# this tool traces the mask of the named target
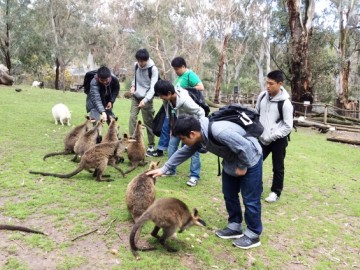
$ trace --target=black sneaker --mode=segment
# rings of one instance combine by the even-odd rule
[[[260,246],[261,244],[260,239],[259,237],[255,238],[249,238],[249,237],[245,235],[240,238],[234,241],[233,240],[233,245],[242,249],[248,249]]]
[[[219,230],[214,233],[219,237],[223,239],[236,239],[242,237],[243,235],[242,231],[237,231],[230,229],[227,227],[222,230]]]
[[[160,157],[164,155],[163,152],[164,151],[158,150],[157,151],[149,152],[146,153],[146,156],[151,157]]]

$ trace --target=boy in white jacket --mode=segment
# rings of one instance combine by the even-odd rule
[[[288,144],[288,136],[292,129],[293,125],[293,107],[289,98],[290,97],[286,90],[283,88],[284,76],[282,72],[278,70],[274,70],[267,75],[267,82],[266,80],[267,91],[261,92],[257,100],[256,107],[257,112],[260,114],[260,122],[264,127],[264,131],[260,137],[259,140],[263,150],[263,160],[265,160],[270,153],[272,153],[273,179],[270,195],[264,200],[270,203],[275,202],[279,199],[283,189],[284,177],[284,161],[286,153],[286,148]],[[282,112],[282,116],[281,118],[278,103],[283,101]]]
[[[155,91],[162,100],[166,111],[166,115],[170,118],[170,125],[172,126],[176,120],[179,115],[186,114],[193,115],[198,119],[201,117],[205,116],[204,110],[191,98],[186,90],[177,86],[176,90],[173,85],[169,81],[165,80],[161,80],[156,83],[154,87]],[[201,165],[199,152],[195,152],[191,157],[190,172],[190,178],[187,182],[187,185],[192,187],[197,185],[197,183],[200,177],[200,171]],[[177,150],[180,142],[180,138],[176,136],[171,135],[168,150],[168,157],[170,158]],[[170,176],[176,174],[176,167],[171,167],[164,175]]]

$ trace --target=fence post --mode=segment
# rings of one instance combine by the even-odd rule
[[[324,124],[327,124],[327,120],[328,108],[328,104],[325,105],[324,118]]]

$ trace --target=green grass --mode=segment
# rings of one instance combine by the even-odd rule
[[[148,235],[152,227],[150,223],[146,224],[142,232],[141,245],[150,244],[158,248],[154,251],[140,252],[141,260],[135,261],[127,244],[132,224],[130,216],[125,205],[125,192],[128,182],[146,168],[139,168],[123,179],[112,167],[106,170],[116,181],[109,183],[98,183],[85,171],[69,179],[62,179],[28,174],[29,169],[63,173],[71,172],[76,166],[69,156],[58,156],[42,161],[43,154],[63,150],[62,140],[72,127],[54,125],[51,113],[52,105],[62,102],[72,110],[72,125],[84,122],[86,96],[82,94],[21,86],[23,92],[14,92],[15,87],[0,87],[0,223],[18,224],[49,232],[48,236],[27,234],[0,230],[0,269],[205,269],[355,269],[360,267],[359,255],[360,251],[359,237],[360,219],[360,148],[326,141],[326,135],[304,128],[292,133],[285,162],[285,187],[281,200],[275,204],[263,204],[262,218],[264,229],[261,239],[261,247],[246,251],[232,247],[231,242],[222,240],[214,236],[214,231],[225,226],[227,217],[221,190],[221,179],[217,176],[217,157],[209,153],[201,156],[202,163],[201,178],[198,187],[190,188],[185,185],[189,169],[189,161],[179,167],[177,176],[157,180],[157,197],[176,197],[186,202],[190,208],[196,207],[207,224],[206,228],[192,228],[170,240],[170,244],[178,249],[179,253],[168,253]],[[118,99],[114,111],[119,118],[121,133],[128,131],[130,100]],[[264,197],[268,194],[271,181],[271,158],[264,163]],[[98,231],[74,241],[70,240],[97,228]],[[156,110],[161,106],[160,100],[155,100]],[[117,254],[110,254],[112,249],[118,250]],[[110,229],[104,234],[114,219]]]

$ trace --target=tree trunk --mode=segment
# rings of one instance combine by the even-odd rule
[[[0,35],[0,49],[3,55],[5,60],[5,64],[9,71],[9,74],[11,74],[11,67],[12,69],[10,50],[10,27],[11,29],[10,22],[10,0],[7,0],[5,6],[5,22],[6,20],[5,27],[6,31],[4,36],[2,39]]]
[[[224,64],[225,62],[225,57],[226,53],[227,43],[231,35],[231,33],[226,33],[225,35],[222,49],[219,64],[219,69],[218,73],[217,78],[215,89],[214,103],[219,104],[219,95],[222,78]]]
[[[59,90],[59,79],[60,75],[59,77],[60,73],[60,62],[58,58],[56,58],[55,61],[55,67],[56,65],[55,74],[55,89],[58,90]]]
[[[291,34],[290,49],[290,72],[292,76],[291,79],[291,85],[292,101],[301,102],[301,96],[310,94],[312,97],[311,73],[311,69],[309,64],[308,55],[309,40],[312,32],[312,27],[311,25],[314,14],[314,7],[315,5],[314,0],[305,0],[305,7],[304,5],[305,12],[305,16],[302,16],[300,8],[301,4],[301,0],[288,0],[287,4],[289,12],[289,25]]]

